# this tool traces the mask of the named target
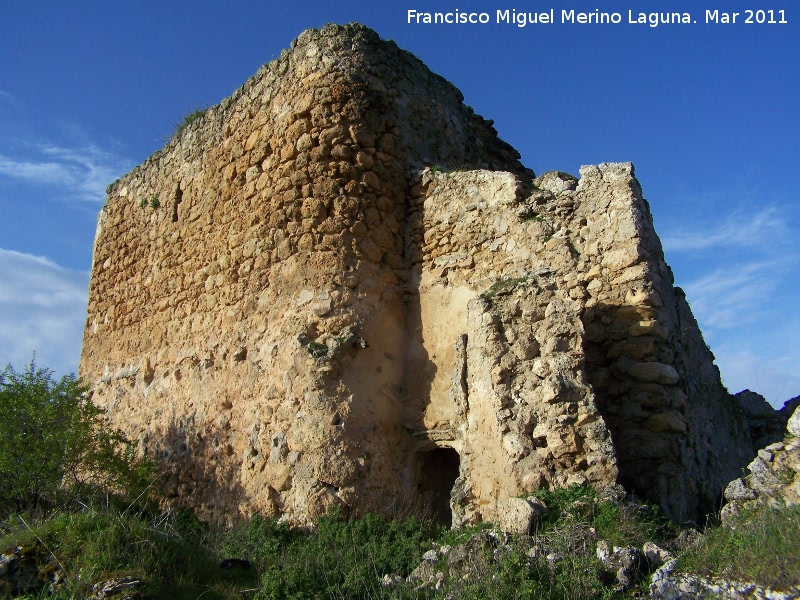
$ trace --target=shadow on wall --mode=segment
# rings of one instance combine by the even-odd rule
[[[618,459],[619,483],[628,490],[658,505],[673,519],[702,521],[705,516],[717,510],[724,487],[751,458],[747,447],[749,442],[735,406],[721,384],[711,355],[694,324],[688,323],[679,306],[675,310],[676,325],[672,331],[657,321],[662,311],[669,315],[669,307],[656,308],[645,306],[600,304],[585,311],[582,318],[586,335],[586,373],[596,396],[597,406],[609,429]]]
[[[223,431],[195,425],[193,417],[185,417],[171,422],[164,432],[159,433],[157,440],[149,440],[148,454],[154,457],[163,475],[162,490],[170,502],[195,509],[201,518],[214,521],[226,520],[226,525],[240,517],[239,508],[247,496],[240,482],[240,464],[235,458],[232,446],[226,442],[227,435]],[[278,508],[276,495],[271,488],[265,496],[266,504],[260,511],[268,514]],[[270,504],[274,510],[264,510]]]
[[[404,392],[409,401],[404,420],[405,429],[411,430],[412,441],[410,459],[414,482],[411,492],[424,513],[439,524],[449,527],[453,524],[453,501],[457,479],[460,475],[461,461],[458,452],[447,444],[454,440],[456,423],[452,421],[456,414],[445,415],[435,413],[427,416],[433,421],[426,423],[426,415],[433,404],[434,385],[439,367],[430,356],[426,341],[431,344],[432,340],[425,337],[422,301],[418,286],[406,295],[406,325],[407,335],[405,359]],[[447,329],[445,333],[446,345],[453,348],[457,331]],[[447,311],[449,307],[440,305],[437,310]],[[427,430],[433,424],[433,431]],[[449,378],[446,383],[453,385]]]

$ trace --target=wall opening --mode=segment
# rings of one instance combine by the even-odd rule
[[[178,222],[178,207],[182,200],[183,192],[178,185],[176,187],[173,199],[172,214],[172,222]]]
[[[452,512],[450,501],[452,491],[460,470],[460,458],[456,450],[449,448],[436,448],[432,450],[419,452],[420,477],[418,487],[419,498],[430,511],[433,518],[439,523],[451,527],[452,519]]]

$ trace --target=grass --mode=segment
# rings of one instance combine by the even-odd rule
[[[481,169],[480,165],[474,165],[463,163],[456,166],[446,167],[439,165],[431,165],[429,168],[430,172],[434,174],[438,173],[449,174],[467,172]]]
[[[329,353],[329,349],[327,345],[316,341],[313,341],[308,344],[307,348],[309,353],[312,357],[317,358],[322,358],[327,357]]]
[[[52,569],[61,564],[68,583],[49,594],[29,595],[22,598],[88,598],[93,583],[130,575],[143,580],[143,597],[181,599],[197,598],[212,599],[254,598],[259,600],[373,598],[420,599],[456,598],[469,600],[519,598],[571,600],[645,597],[649,580],[648,576],[622,594],[595,554],[598,539],[616,546],[641,546],[648,540],[667,546],[679,531],[653,507],[645,504],[602,499],[590,486],[573,486],[565,490],[536,492],[535,496],[548,505],[550,511],[537,522],[531,536],[507,536],[486,524],[450,531],[418,517],[401,520],[372,516],[347,520],[334,513],[322,518],[314,531],[258,517],[227,530],[201,522],[189,511],[157,513],[133,512],[114,507],[59,514],[34,522],[13,517],[0,524],[0,552],[19,546],[39,553]],[[731,528],[709,528],[701,543],[680,556],[680,570],[747,581],[779,589],[800,583],[800,506],[782,510],[764,509],[746,514]],[[425,551],[450,546],[429,569],[441,573],[438,586],[409,582],[383,587],[380,580],[386,575],[408,576],[421,562]],[[229,558],[247,560],[253,568],[222,570],[219,562]]]
[[[597,598],[611,598],[614,590],[603,583],[599,561],[591,553],[573,554],[556,561],[550,560],[545,556],[531,556],[529,546],[519,539],[495,549],[488,548],[472,556],[468,570],[449,575],[438,590],[427,597],[438,598],[455,598],[471,600],[491,599],[502,600],[513,598],[582,600]]]
[[[490,302],[498,296],[508,294],[515,290],[518,287],[528,282],[529,278],[524,276],[523,277],[511,278],[505,278],[496,282],[486,291],[481,295],[484,299]]]
[[[158,195],[154,194],[149,198],[143,198],[138,202],[138,206],[143,209],[149,207],[154,210],[160,208],[161,204]]]
[[[542,518],[539,526],[545,530],[571,520],[582,523],[595,530],[598,538],[606,541],[615,546],[631,546],[642,547],[646,541],[660,542],[678,535],[677,528],[654,506],[644,503],[633,502],[621,503],[601,499],[590,485],[580,485],[561,490],[536,492],[535,496],[550,508],[550,512]]]
[[[744,512],[727,526],[718,527],[708,531],[700,545],[687,551],[679,560],[678,570],[708,576],[717,576],[744,582],[756,582],[763,586],[780,589],[800,584],[800,504],[791,507],[778,509],[766,507]]]
[[[271,525],[266,525],[270,535],[257,538],[251,548],[260,573],[260,589],[255,597],[259,599],[352,598],[365,598],[380,597],[382,590],[379,582],[384,575],[396,573],[406,577],[417,566],[424,551],[429,549],[437,530],[432,524],[412,518],[406,521],[388,520],[373,515],[345,522],[334,514],[320,520],[315,534],[300,530],[276,529]],[[264,530],[265,526],[263,521],[255,521],[250,527]]]
[[[529,206],[518,214],[520,222],[547,222],[547,219],[541,215],[531,208]]]
[[[50,593],[42,591],[40,596],[59,599],[90,597],[92,584],[115,577],[132,576],[145,581],[141,592],[146,597],[180,600],[200,597],[212,599],[239,598],[245,593],[259,599],[326,598],[372,598],[381,594],[380,578],[389,572],[407,576],[419,562],[440,530],[431,523],[412,518],[402,521],[370,516],[345,522],[335,513],[321,519],[315,532],[264,519],[257,518],[226,531],[201,522],[189,511],[148,516],[116,510],[86,510],[75,513],[65,513],[27,525],[27,521],[15,516],[0,525],[0,551],[11,552],[18,546],[30,555],[34,553],[53,571],[60,564],[68,584]],[[225,570],[220,567],[221,560],[237,557],[250,562],[254,568]]]
[[[209,551],[205,535],[209,530],[189,513],[165,514],[153,517],[107,510],[88,510],[74,513],[64,513],[32,525],[29,530],[18,517],[12,517],[4,526],[0,546],[4,552],[19,547],[29,551],[41,547],[37,540],[41,541],[53,559],[52,564],[62,564],[67,583],[48,598],[87,598],[93,583],[123,576],[133,576],[146,582],[143,591],[149,597],[168,597],[177,600],[196,598],[201,594],[206,598],[232,598],[237,590],[255,583],[252,574],[230,573],[219,570],[216,554]]]

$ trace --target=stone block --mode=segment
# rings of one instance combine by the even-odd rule
[[[671,385],[677,383],[680,378],[678,373],[673,366],[656,362],[645,362],[641,363],[636,363],[630,366],[629,372],[632,376],[640,381],[658,383],[664,385]]]
[[[787,432],[795,437],[800,437],[800,407],[798,407],[793,413],[789,420],[787,424]]]
[[[542,515],[546,510],[544,505],[535,500],[531,501],[523,498],[510,498],[498,506],[499,525],[503,532],[522,535],[526,535],[530,533],[531,526],[535,518]]]

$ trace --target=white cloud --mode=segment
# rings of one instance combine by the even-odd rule
[[[0,174],[13,178],[22,179],[34,183],[57,184],[61,183],[72,178],[73,174],[61,164],[53,162],[41,162],[19,161],[0,155]]]
[[[0,105],[5,104],[10,106],[15,109],[21,108],[21,103],[10,93],[0,89]]]
[[[695,228],[673,231],[662,238],[663,248],[668,252],[681,252],[703,250],[714,248],[752,248],[761,249],[768,248],[777,243],[785,243],[791,234],[788,224],[791,220],[776,206],[766,206],[755,212],[740,208],[720,217],[716,222],[705,222]]]
[[[793,203],[764,203],[763,198],[744,189],[724,196],[738,200],[724,202],[721,192],[709,201],[693,203],[697,213],[688,217],[689,227],[672,227],[662,239],[668,257],[692,275],[680,282],[703,333],[714,353],[725,384],[733,394],[747,388],[759,393],[778,408],[784,401],[800,393],[800,354],[793,343],[800,335],[800,321],[795,316],[800,249],[797,245],[797,209]]]
[[[713,272],[682,285],[695,316],[705,329],[722,329],[736,327],[755,322],[764,318],[774,305],[769,301],[789,267],[786,263],[776,260],[742,263],[731,262],[719,267]]]
[[[77,372],[87,305],[89,273],[66,269],[46,258],[0,248],[0,368],[10,363],[19,371],[28,363],[35,351],[38,364],[53,370],[58,374]]]
[[[91,144],[76,148],[66,148],[50,144],[34,146],[37,156],[31,157],[19,157],[0,154],[0,175],[39,185],[58,186],[67,197],[92,202],[104,202],[106,186],[131,168],[130,161]]]
[[[747,388],[762,395],[776,408],[781,408],[784,402],[800,394],[800,374],[797,370],[797,366],[800,362],[800,353],[785,348],[782,356],[777,358],[748,351],[735,350],[727,346],[716,351],[716,362],[723,375],[723,381],[732,394]]]
[[[781,297],[783,285],[800,263],[800,253],[795,244],[796,235],[791,224],[795,221],[788,212],[789,206],[766,205],[755,211],[749,210],[741,204],[726,214],[718,212],[714,218],[695,219],[692,227],[668,232],[663,243],[667,253],[678,257],[684,265],[699,273],[689,280],[680,283],[704,332],[714,335],[721,330],[735,328],[764,321],[788,306],[785,298]],[[701,262],[696,253],[705,250]]]

